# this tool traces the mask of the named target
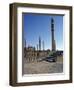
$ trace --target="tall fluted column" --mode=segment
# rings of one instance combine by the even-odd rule
[[[41,50],[41,38],[39,36],[39,50]]]
[[[54,20],[55,19],[51,18],[51,30],[52,42],[52,51],[55,51],[56,50],[56,46],[54,36]]]

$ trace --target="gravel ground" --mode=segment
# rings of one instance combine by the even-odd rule
[[[57,57],[57,62],[48,62],[46,61],[36,62],[24,63],[24,74],[39,74],[52,73],[59,73],[63,72],[63,58],[61,57]]]

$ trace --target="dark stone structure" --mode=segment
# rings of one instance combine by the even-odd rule
[[[56,50],[56,46],[54,36],[54,20],[55,19],[51,18],[51,30],[52,42],[52,51],[55,51]]]
[[[39,37],[39,50],[41,50],[41,37]]]

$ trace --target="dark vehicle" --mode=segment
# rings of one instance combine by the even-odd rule
[[[48,57],[46,57],[45,60],[49,62],[56,62],[57,58],[56,60],[56,57],[50,56]]]
[[[51,62],[56,62],[57,60],[57,55],[58,54],[54,53],[53,54],[43,59],[46,61]]]

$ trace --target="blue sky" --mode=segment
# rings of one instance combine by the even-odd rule
[[[41,41],[43,41],[44,39],[45,49],[51,49],[52,48],[51,45],[51,18],[55,19],[54,20],[54,36],[55,34],[54,38],[55,36],[56,45],[56,49],[59,50],[63,50],[63,16],[56,15],[52,16],[54,15],[50,15],[36,14],[29,13],[27,14],[23,14],[23,22],[24,36],[25,40],[26,38],[27,46],[35,46],[36,47],[38,43],[39,37],[40,36],[41,37]]]

